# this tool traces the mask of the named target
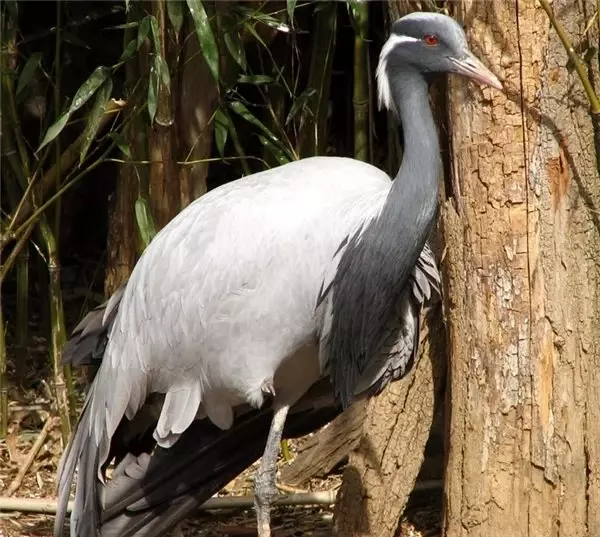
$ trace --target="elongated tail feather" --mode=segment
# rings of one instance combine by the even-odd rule
[[[77,465],[78,467],[78,484],[73,510],[76,516],[71,519],[71,535],[97,535],[95,528],[99,527],[100,517],[100,497],[99,482],[97,476],[97,468],[102,446],[102,442],[98,445],[93,439],[90,424],[89,396],[85,404],[75,433],[70,442],[58,468],[58,506],[54,529],[54,535],[58,537],[62,535],[70,492],[70,487]]]
[[[174,446],[168,449],[158,447],[152,456],[133,457],[124,461],[116,476],[106,489],[105,506],[101,520],[101,536],[106,537],[152,537],[162,535],[192,513],[207,500],[258,459],[263,452],[273,413],[269,407],[250,412],[238,418],[230,430],[222,431],[207,420],[194,422],[185,432]],[[301,436],[318,429],[336,417],[342,409],[333,406],[291,411],[283,436],[288,438]]]

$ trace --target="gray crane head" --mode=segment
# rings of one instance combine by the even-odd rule
[[[379,105],[394,110],[390,80],[395,74],[399,76],[408,69],[422,73],[454,73],[468,77],[478,82],[501,90],[502,86],[497,78],[469,49],[465,33],[460,25],[452,18],[442,14],[415,12],[401,18],[392,25],[391,34],[381,51],[377,74],[379,89]]]

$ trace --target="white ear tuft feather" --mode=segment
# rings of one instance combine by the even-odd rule
[[[390,78],[388,70],[388,62],[390,54],[395,47],[404,43],[415,42],[420,41],[416,38],[402,35],[391,34],[381,50],[376,75],[378,86],[378,103],[379,109],[385,108],[398,115],[398,111],[396,107],[391,88]]]

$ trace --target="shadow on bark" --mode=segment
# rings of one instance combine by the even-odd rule
[[[335,508],[332,536],[337,537],[354,537],[372,535],[379,537],[392,537],[396,532],[400,518],[405,509],[424,461],[426,446],[430,438],[435,414],[443,401],[446,374],[445,331],[440,306],[431,311],[421,333],[421,346],[417,360],[411,371],[405,378],[390,384],[381,395],[370,400],[361,441],[358,446],[350,455]]]

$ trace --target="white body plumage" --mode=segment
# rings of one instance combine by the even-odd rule
[[[167,394],[155,436],[161,445],[168,446],[189,424],[198,412],[207,414],[218,427],[228,428],[233,420],[232,407],[242,403],[261,406],[263,398],[263,386],[273,378],[283,362],[303,350],[303,366],[294,368],[288,383],[281,373],[276,380],[274,390],[292,404],[319,376],[317,344],[324,327],[324,308],[315,309],[320,288],[333,276],[340,243],[379,211],[391,186],[390,177],[373,166],[350,159],[314,157],[287,165],[283,175],[280,167],[233,182],[205,195],[180,213],[154,239],[139,260],[124,292],[97,379],[91,408],[97,442],[105,430],[110,438],[125,413],[131,420],[150,391]]]

